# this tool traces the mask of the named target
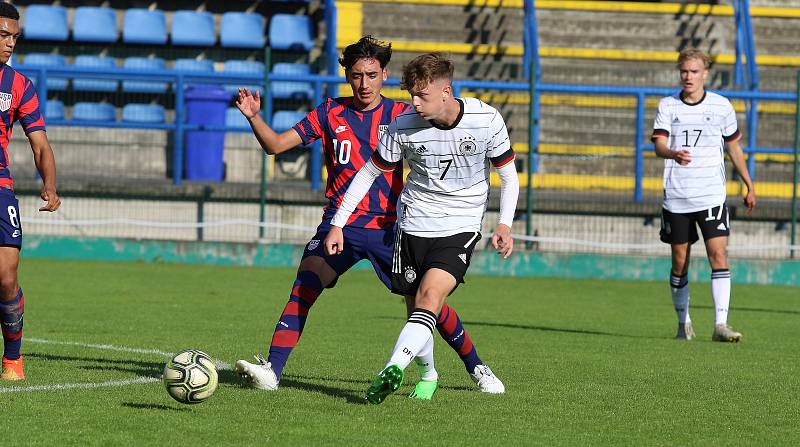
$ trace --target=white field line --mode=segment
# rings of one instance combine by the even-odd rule
[[[162,351],[157,349],[135,348],[131,347],[119,346],[108,344],[97,344],[63,341],[57,341],[35,338],[24,337],[24,342],[33,343],[73,346],[94,349],[143,354],[152,354],[167,358],[173,357],[174,353]],[[231,365],[216,359],[212,359],[215,365],[218,370],[232,370]]]
[[[132,379],[97,382],[41,385],[24,387],[15,386],[13,387],[0,387],[0,394],[5,393],[33,392],[42,391],[57,391],[73,389],[92,389],[117,386],[123,386],[159,382],[161,378],[155,377],[140,376]],[[150,349],[136,348],[106,344],[95,344],[65,341],[57,341],[35,338],[29,338],[27,337],[23,340],[28,343],[73,346],[85,348],[142,354],[151,354],[167,358],[172,357],[173,353],[163,351],[156,349]],[[224,362],[213,360],[218,370],[232,370],[231,366]]]
[[[14,393],[25,392],[48,391],[56,391],[74,389],[91,389],[116,386],[122,386],[146,383],[159,382],[160,378],[150,377],[138,377],[132,379],[111,381],[95,383],[77,383],[63,384],[41,385],[25,387],[0,387],[0,393]]]

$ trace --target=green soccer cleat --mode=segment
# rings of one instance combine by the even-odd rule
[[[416,385],[414,391],[408,397],[425,400],[431,400],[438,386],[438,381],[432,381],[420,380]]]
[[[376,405],[382,403],[387,396],[398,389],[402,385],[404,374],[403,370],[396,365],[389,365],[377,375],[368,389],[365,398],[368,402]]]

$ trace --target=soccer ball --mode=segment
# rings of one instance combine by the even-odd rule
[[[218,375],[214,364],[208,355],[198,350],[185,350],[178,353],[166,364],[163,375],[163,382],[169,395],[179,402],[187,404],[195,404],[207,400],[216,390],[218,383]]]

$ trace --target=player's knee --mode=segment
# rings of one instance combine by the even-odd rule
[[[437,312],[445,298],[440,291],[434,288],[421,288],[416,295],[415,303],[415,307],[427,309],[437,314]]]
[[[317,256],[310,256],[303,260],[300,265],[298,271],[298,275],[304,272],[310,272],[318,278],[322,288],[326,287],[338,277],[337,273],[332,267],[325,262],[324,258]]]
[[[7,301],[15,298],[18,288],[18,284],[16,276],[11,276],[3,275],[0,279],[0,301]]]

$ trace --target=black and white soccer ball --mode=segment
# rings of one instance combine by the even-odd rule
[[[186,404],[193,404],[200,403],[208,399],[216,390],[218,383],[218,375],[215,365],[207,354],[201,351],[189,349],[176,353],[170,361],[166,364],[163,375],[163,382],[169,395],[179,402]]]

